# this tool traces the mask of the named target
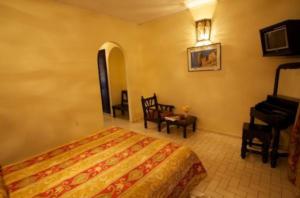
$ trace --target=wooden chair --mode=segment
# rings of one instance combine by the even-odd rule
[[[173,114],[173,109],[176,108],[172,105],[159,104],[157,101],[157,98],[155,93],[154,96],[146,98],[145,99],[142,95],[141,99],[144,116],[144,127],[147,128],[147,121],[149,121],[157,123],[158,127],[158,131],[161,131],[161,123],[165,121],[164,117]]]
[[[114,111],[119,110],[120,110],[123,116],[125,113],[125,111],[128,111],[128,97],[127,90],[122,90],[121,95],[121,104],[114,105],[112,108],[113,110],[113,117],[116,117],[116,112]]]

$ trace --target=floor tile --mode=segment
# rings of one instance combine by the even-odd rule
[[[117,126],[133,130],[148,135],[160,138],[164,138],[189,147],[198,155],[207,170],[208,175],[195,189],[195,195],[200,194],[205,197],[219,198],[220,197],[245,197],[249,198],[253,197],[272,198],[292,198],[299,194],[299,189],[297,189],[287,180],[287,158],[281,158],[278,162],[278,166],[274,169],[271,168],[269,163],[263,164],[260,156],[253,154],[248,155],[245,159],[241,159],[240,154],[241,139],[229,136],[203,131],[196,131],[196,133],[188,132],[188,139],[183,139],[181,129],[172,128],[170,135],[166,133],[166,128],[164,127],[161,132],[157,132],[157,126],[153,123],[148,123],[148,129],[144,129],[143,122],[138,122],[132,123],[125,119],[112,118],[105,115],[105,127]]]

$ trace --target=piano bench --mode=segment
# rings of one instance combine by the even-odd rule
[[[262,160],[264,164],[268,161],[269,151],[269,147],[271,142],[272,136],[272,127],[266,125],[254,124],[250,125],[250,123],[244,123],[243,126],[242,142],[241,151],[241,157],[244,159],[246,157],[246,153],[249,152],[257,153],[262,155]],[[261,143],[254,143],[253,140],[254,138],[258,139]],[[260,150],[255,149],[253,146],[261,147],[260,148]]]

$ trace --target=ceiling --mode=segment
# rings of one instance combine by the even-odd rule
[[[185,0],[59,0],[59,1],[70,4],[97,11],[98,12],[117,17],[121,19],[139,24],[161,17],[185,10],[186,8],[185,3],[184,5]]]

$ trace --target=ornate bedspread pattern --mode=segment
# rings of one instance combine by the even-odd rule
[[[98,198],[103,197],[185,197],[194,186],[197,185],[206,174],[205,170],[197,156],[189,149],[171,142],[150,137],[116,127],[114,127],[85,138],[57,148],[53,150],[21,162],[3,167],[4,179],[12,198],[38,197],[41,198],[49,197],[53,198],[58,197],[84,198],[93,197]]]

